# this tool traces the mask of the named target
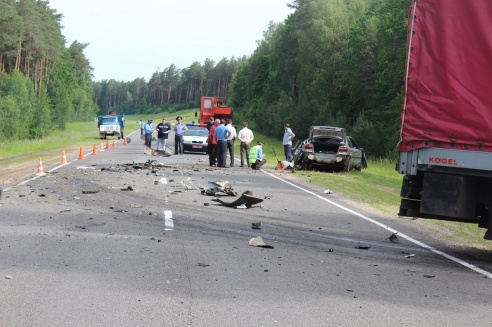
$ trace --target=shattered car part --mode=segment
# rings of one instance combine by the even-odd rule
[[[216,196],[222,195],[231,196],[237,196],[237,192],[235,192],[228,181],[217,181],[215,182],[209,181],[206,187],[202,190],[202,194],[204,194]]]
[[[265,248],[269,248],[273,249],[274,247],[270,245],[268,245],[263,241],[262,237],[259,236],[251,239],[250,238],[249,245],[252,246]]]
[[[256,197],[253,196],[251,191],[245,191],[239,198],[234,201],[230,203],[227,203],[217,198],[212,200],[220,203],[228,207],[238,207],[242,205],[245,205],[247,209],[254,205],[263,201],[263,199]]]

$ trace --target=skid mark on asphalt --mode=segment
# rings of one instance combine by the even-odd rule
[[[460,259],[434,248],[409,236],[398,231],[373,219],[359,213],[355,211],[337,203],[331,200],[325,198],[311,191],[290,182],[264,170],[262,172],[291,186],[319,198],[319,199],[339,208],[361,218],[378,226],[392,233],[398,233],[398,237],[403,238],[417,245],[434,253],[444,257],[461,265],[487,277],[492,279],[492,273],[484,270]]]

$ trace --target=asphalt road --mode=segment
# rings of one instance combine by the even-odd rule
[[[61,167],[43,167],[46,175],[24,181],[4,192],[0,204],[0,326],[491,326],[492,264],[491,254],[450,250],[418,229],[412,221],[384,217],[349,204],[338,194],[323,194],[324,190],[297,180],[294,174],[270,170],[258,171],[238,167],[221,169],[209,167],[207,155],[199,154],[165,157],[152,157],[143,153],[143,142],[133,135],[133,141],[125,147],[121,142],[97,155],[85,154],[85,159],[69,158],[69,164]],[[246,190],[264,201],[248,209],[235,209],[212,200],[217,197],[201,194],[210,181],[228,181],[238,196],[222,196],[220,200],[230,203]],[[251,239],[260,236],[271,248],[249,246]],[[391,242],[388,237],[397,231],[398,243]],[[261,223],[261,229],[252,229],[252,223]],[[154,165],[144,165],[154,159]]]

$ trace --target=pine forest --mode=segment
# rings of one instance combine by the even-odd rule
[[[218,62],[205,58],[199,58],[188,67],[180,68],[173,64],[148,76],[129,81],[103,80],[94,82],[90,62],[83,52],[89,44],[75,41],[67,47],[61,24],[64,15],[49,7],[49,1],[29,0],[0,0],[0,141],[44,138],[55,129],[65,129],[68,122],[93,121],[97,115],[113,110],[121,114],[141,114],[166,112],[199,107],[200,96],[217,96],[226,97],[228,105],[234,107],[234,120],[237,125],[246,120],[252,129],[273,136],[282,134],[284,123],[288,122],[300,138],[307,136],[310,125],[325,125],[345,127],[351,135],[360,142],[368,155],[375,157],[393,156],[398,137],[407,30],[407,16],[412,0],[292,0],[287,4],[295,10],[283,22],[267,25],[254,52],[239,58],[223,58]]]

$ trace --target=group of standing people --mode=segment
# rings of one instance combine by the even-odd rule
[[[236,128],[232,124],[232,119],[216,119],[210,118],[209,124],[206,125],[209,130],[208,144],[209,154],[209,166],[227,168],[227,152],[229,152],[230,160],[230,167],[234,167],[234,143],[237,136]]]
[[[263,153],[264,143],[259,141],[255,146],[251,147],[254,137],[254,133],[248,127],[248,123],[244,122],[241,129],[238,134],[235,128],[232,124],[232,119],[215,119],[211,117],[207,123],[208,135],[208,143],[209,165],[213,167],[227,167],[227,153],[229,153],[230,161],[230,167],[234,167],[234,142],[237,137],[240,141],[240,157],[241,167],[247,166],[257,170],[266,163],[266,159]],[[170,132],[174,130],[175,134],[175,154],[183,155],[183,135],[189,129],[182,122],[182,117],[178,115],[173,130],[165,118],[156,126],[155,131],[157,131],[157,150],[165,150],[167,140]],[[284,126],[284,133],[282,142],[284,149],[285,160],[290,163],[293,159],[292,152],[292,140],[296,137],[287,122]],[[151,148],[152,136],[154,130],[152,126],[153,119],[148,118],[147,123],[141,125],[141,133],[145,138],[145,145]]]
[[[153,119],[149,118],[146,124],[141,124],[141,134],[144,135],[145,145],[150,148],[152,143],[152,136],[155,130],[157,132],[157,150],[165,151],[167,141],[169,137],[169,133],[174,129],[175,135],[175,154],[183,154],[183,135],[188,129],[185,124],[182,123],[182,117],[178,116],[176,119],[177,122],[173,128],[171,126],[166,120],[167,119],[162,119],[162,122],[157,125],[155,129],[154,129],[152,125]]]

